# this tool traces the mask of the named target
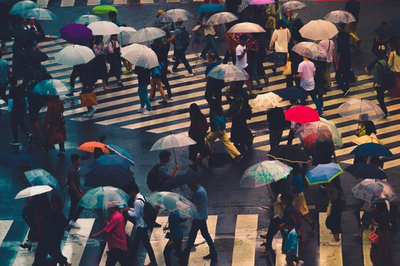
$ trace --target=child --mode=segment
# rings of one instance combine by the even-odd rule
[[[280,225],[281,230],[285,233],[284,234],[285,241],[283,241],[284,245],[283,247],[283,251],[286,255],[286,261],[288,266],[291,266],[296,265],[300,266],[304,264],[304,262],[298,259],[297,256],[298,238],[294,222],[293,220],[288,220],[287,222]]]

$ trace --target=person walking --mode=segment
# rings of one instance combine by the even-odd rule
[[[388,64],[390,68],[390,70],[394,73],[395,79],[394,77],[395,82],[394,87],[390,89],[389,94],[390,92],[391,97],[400,97],[400,43],[397,39],[395,42],[392,42],[392,50],[389,55]]]
[[[379,103],[381,109],[384,113],[385,114],[384,118],[386,118],[390,115],[388,111],[386,106],[384,96],[385,98],[385,92],[388,88],[385,85],[386,81],[383,79],[385,79],[384,75],[387,70],[389,70],[389,66],[385,59],[385,55],[384,51],[377,54],[377,56],[378,60],[373,69],[374,76],[374,80],[373,85],[370,92],[374,92],[376,89],[377,95],[377,99]]]
[[[159,61],[159,65],[153,68],[151,76],[152,76],[150,83],[151,87],[149,96],[149,100],[151,101],[155,100],[155,94],[156,88],[157,86],[159,90],[163,100],[158,103],[163,104],[167,104],[168,102],[163,88],[161,79],[163,68],[163,63]]]
[[[235,51],[238,44],[235,40],[234,37],[235,33],[228,33],[228,31],[225,35],[225,39],[227,43],[227,51],[225,55],[223,60],[223,64],[227,64],[231,58],[234,65],[236,64],[236,56]]]
[[[38,237],[37,232],[39,225],[37,221],[36,222],[36,218],[37,210],[36,212],[37,204],[37,197],[30,197],[26,200],[21,216],[22,218],[29,227],[29,232],[27,236],[27,238],[24,243],[21,243],[20,247],[24,249],[28,249],[30,251],[32,247],[32,243],[38,241]]]
[[[342,97],[346,97],[350,91],[350,85],[351,63],[351,48],[349,43],[350,39],[349,33],[345,32],[345,24],[339,22],[338,28],[339,32],[337,36],[337,51],[335,63],[335,69],[336,73],[335,78],[338,84],[338,86],[343,92]]]
[[[6,95],[6,90],[9,83],[10,71],[8,62],[2,58],[3,54],[3,53],[0,49],[0,97],[6,104],[7,106],[8,102],[8,99]]]
[[[215,41],[215,38],[216,32],[214,28],[214,25],[207,25],[206,22],[207,22],[209,18],[206,14],[203,18],[203,20],[202,25],[204,29],[204,35],[207,43],[203,50],[202,51],[200,56],[203,60],[207,60],[206,56],[209,50],[211,49],[214,54],[216,55],[216,60],[219,61],[221,60],[218,53],[217,48]]]
[[[107,70],[106,59],[107,47],[104,46],[103,41],[103,36],[95,36],[95,41],[92,48],[96,57],[93,60],[93,81],[95,82],[99,79],[103,80],[102,81],[104,91],[109,89],[107,81],[107,77],[108,75]]]
[[[279,20],[277,24],[277,29],[273,32],[270,43],[269,48],[269,50],[275,50],[274,65],[273,69],[274,74],[276,74],[276,70],[278,66],[282,66],[285,65],[287,57],[288,50],[288,46],[291,39],[291,34],[284,21],[283,20]]]
[[[255,98],[257,96],[253,94],[252,85],[252,72],[250,68],[248,66],[247,53],[249,50],[247,46],[246,45],[248,39],[247,35],[244,34],[240,36],[240,42],[237,46],[235,51],[236,55],[236,66],[237,66],[246,72],[249,76],[249,77],[246,81],[246,83],[248,90],[251,95],[250,99],[251,98]]]
[[[286,118],[283,109],[280,107],[276,106],[275,108],[272,108],[267,111],[267,120],[270,133],[269,137],[270,147],[273,148],[279,145],[280,142],[282,138],[283,130],[285,129],[286,125]]]
[[[153,41],[155,42],[151,45],[151,48],[156,54],[161,67],[160,74],[161,72],[161,81],[168,93],[167,98],[168,100],[172,100],[172,96],[171,85],[170,85],[167,77],[168,61],[169,44],[166,44],[168,43],[162,41],[162,37],[157,39]],[[154,98],[155,96],[155,91],[154,93]]]
[[[361,10],[360,2],[356,0],[351,0],[347,1],[345,6],[345,10],[353,15],[356,21],[348,23],[348,30],[350,35],[352,39],[353,45],[359,49],[361,44],[361,39],[357,36],[357,32],[359,20],[360,8]]]
[[[193,171],[197,171],[197,160],[198,158],[202,159],[206,158],[208,160],[209,158],[207,149],[205,145],[205,138],[209,127],[207,123],[207,120],[205,116],[201,111],[199,107],[196,103],[192,103],[189,108],[190,120],[190,126],[188,134],[190,138],[191,138],[197,143],[194,145],[189,145],[189,159],[193,162],[189,165]],[[200,154],[200,157],[197,156]]]
[[[173,179],[176,173],[179,169],[178,163],[177,165],[176,163],[171,173],[168,172],[168,169],[167,164],[170,162],[171,154],[169,151],[161,151],[159,155],[158,174],[158,180],[161,187],[164,182],[165,182]]]
[[[344,196],[342,188],[340,182],[340,177],[338,176],[329,183],[326,187],[329,199],[329,204],[327,210],[327,217],[325,223],[327,228],[332,232],[333,236],[333,240],[328,245],[335,246],[340,246],[340,234],[342,233],[341,220],[342,213],[343,209],[343,202]]]
[[[144,68],[142,67],[136,66],[134,70],[134,71],[138,76],[138,92],[140,100],[141,107],[138,110],[139,113],[143,113],[145,115],[149,115],[153,114],[152,108],[148,95],[147,90],[148,86],[150,83],[150,77],[151,69]]]
[[[119,27],[121,26],[120,22],[117,19],[117,12],[113,11],[109,11],[108,14],[109,20],[113,23]]]
[[[107,82],[108,84],[108,78],[113,77],[117,78],[117,85],[122,88],[124,88],[124,86],[121,81],[121,66],[122,68],[121,59],[121,48],[120,44],[118,40],[118,34],[113,34],[115,35],[111,35],[111,39],[107,46],[107,60],[110,65],[110,69],[108,75]]]
[[[78,203],[83,196],[83,192],[80,188],[80,183],[79,168],[81,164],[81,157],[76,154],[72,154],[70,158],[72,165],[69,171],[66,184],[68,185],[68,194],[70,197],[71,203],[68,217],[69,223],[71,227],[79,229],[80,225],[76,222],[80,215],[83,209],[81,206],[78,206]]]
[[[54,229],[55,245],[57,248],[61,248],[61,243],[63,239],[65,230],[68,224],[68,219],[64,216],[63,212],[64,204],[63,200],[60,196],[56,194],[51,197],[52,212],[52,216],[54,225]]]
[[[222,104],[222,88],[223,90],[225,84],[224,80],[215,79],[215,78],[207,76],[212,69],[220,64],[217,60],[216,55],[213,53],[209,53],[208,56],[208,64],[205,71],[206,86],[205,93],[205,98],[209,104],[212,99],[215,99],[221,106]]]

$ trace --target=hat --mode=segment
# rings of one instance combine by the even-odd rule
[[[158,10],[157,13],[156,17],[158,18],[160,15],[164,13],[164,11],[162,10]]]
[[[109,201],[108,208],[108,209],[113,208],[119,208],[120,204],[116,201],[111,201],[110,203]]]

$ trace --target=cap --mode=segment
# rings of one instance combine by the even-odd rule
[[[110,203],[109,201],[108,208],[113,208],[117,207],[117,208],[121,205],[116,201],[111,201]]]
[[[156,17],[158,17],[165,12],[162,10],[158,10],[157,13]]]

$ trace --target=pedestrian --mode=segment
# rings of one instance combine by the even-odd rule
[[[244,34],[239,37],[240,42],[237,46],[235,51],[236,55],[236,66],[237,66],[246,72],[249,76],[249,77],[246,81],[246,83],[248,90],[250,94],[250,98],[254,98],[257,96],[253,94],[252,87],[252,70],[251,72],[248,66],[247,53],[250,49],[246,46],[248,37]]]
[[[114,76],[117,80],[117,85],[122,88],[124,88],[124,86],[121,81],[121,48],[120,44],[118,40],[118,36],[117,34],[113,34],[112,36],[111,34],[111,39],[107,46],[107,60],[110,65],[110,69],[108,74],[108,78],[112,77]],[[108,84],[108,80],[107,78],[107,82]]]
[[[293,20],[292,16],[292,12],[290,8],[288,7],[281,11],[285,11],[284,12],[282,16],[282,20],[284,23],[286,27],[291,32],[292,32]],[[279,27],[279,20],[278,22],[278,29]]]
[[[297,53],[292,49],[294,45],[295,45],[301,42],[306,41],[301,35],[299,31],[303,26],[303,22],[299,19],[295,19],[293,23],[293,28],[291,34],[292,39],[289,43],[288,50],[288,56],[287,60],[291,62],[291,75],[287,75],[286,78],[286,86],[289,87],[293,87],[295,82],[295,86],[300,86],[300,79],[298,78],[293,78],[293,75],[298,74],[298,67],[299,65],[303,60],[302,56]]]
[[[153,114],[152,107],[148,96],[147,89],[147,88],[150,83],[150,77],[151,69],[144,68],[142,67],[136,66],[134,70],[134,71],[138,76],[138,92],[140,100],[141,107],[137,111],[145,115],[149,115]]]
[[[388,55],[389,47],[389,42],[390,38],[387,36],[382,34],[378,34],[373,41],[373,46],[372,44],[371,52],[376,55],[376,54],[382,52],[383,50],[386,57]],[[378,59],[375,59],[365,68],[364,69],[367,75],[371,75],[371,73]],[[382,20],[381,25],[382,26],[388,25],[388,23]]]
[[[238,44],[235,40],[234,37],[235,33],[231,33],[227,32],[225,35],[225,39],[227,43],[227,51],[225,55],[223,60],[223,64],[227,64],[231,58],[234,65],[236,64],[236,56],[235,51]]]
[[[9,83],[9,77],[11,76],[10,74],[9,65],[7,61],[2,58],[3,54],[3,53],[0,49],[0,97],[6,104],[7,105],[8,103],[8,99],[6,95],[6,90]]]
[[[361,10],[360,2],[356,0],[351,0],[347,1],[345,6],[345,10],[353,15],[356,21],[348,23],[348,29],[350,36],[351,36],[353,45],[359,49],[361,44],[361,39],[357,36],[357,32],[359,20],[360,8]]]
[[[333,236],[332,241],[328,243],[331,246],[340,246],[340,234],[342,233],[341,220],[344,204],[344,194],[342,189],[340,180],[340,176],[338,176],[329,183],[328,183],[326,187],[329,199],[329,202],[327,210],[327,217],[325,222],[326,226],[331,232]]]
[[[57,248],[61,248],[61,243],[63,239],[64,235],[65,229],[68,225],[68,219],[64,216],[63,212],[64,204],[63,199],[57,194],[51,197],[52,212],[52,216],[54,225],[54,229],[55,245]]]
[[[358,239],[362,239],[363,238],[363,234],[366,229],[369,229],[373,222],[373,218],[375,210],[375,206],[376,205],[372,206],[371,202],[365,201],[360,211],[363,211],[363,213],[361,217],[361,226],[359,230],[356,234],[352,234],[352,236]],[[359,215],[359,213],[357,210],[357,215]]]
[[[71,203],[68,218],[70,226],[74,228],[79,229],[80,225],[76,222],[80,215],[83,209],[81,206],[78,206],[78,203],[84,194],[80,187],[80,182],[79,169],[82,160],[80,156],[76,154],[72,154],[70,158],[72,165],[69,171],[66,184],[68,185],[68,194],[70,197]]]
[[[263,90],[262,85],[260,79],[258,75],[258,68],[261,63],[261,65],[262,71],[263,69],[262,62],[264,58],[265,57],[263,52],[261,52],[265,50],[261,48],[260,42],[251,34],[247,34],[248,36],[247,44],[249,48],[249,49],[247,53],[248,67],[252,77],[256,82],[257,86],[253,88],[255,89],[253,90]],[[266,75],[264,74],[261,76],[263,77]]]
[[[47,97],[42,95],[37,94],[32,92],[34,88],[39,82],[35,80],[32,74],[28,73],[22,84],[23,87],[26,87],[26,91],[27,95],[28,103],[29,118],[30,122],[34,129],[34,140],[37,141],[41,141],[41,135],[42,135],[40,130],[39,119],[38,119],[41,108],[46,105],[46,103]]]
[[[324,95],[331,89],[330,72],[329,75],[329,79],[327,79],[328,75],[325,74],[328,72],[327,67],[328,67],[327,62],[321,61],[316,61],[315,64],[315,75],[314,79],[315,81],[315,88],[319,102],[320,102],[321,108],[323,111],[324,103]]]
[[[116,201],[112,201],[108,203],[108,211],[111,217],[104,228],[100,231],[92,235],[93,238],[96,238],[100,235],[106,232],[107,238],[107,243],[108,247],[107,256],[106,266],[115,266],[118,261],[121,266],[126,266],[131,265],[128,259],[127,252],[127,242],[125,230],[125,225],[124,218],[119,209],[119,203]]]
[[[243,157],[241,154],[228,138],[226,131],[226,117],[221,106],[220,106],[216,100],[212,100],[210,104],[210,116],[211,132],[207,135],[206,140],[206,145],[211,153],[213,143],[214,143],[217,138],[223,143],[232,159],[236,162],[240,162]]]
[[[275,52],[274,62],[273,73],[276,74],[276,70],[278,66],[284,66],[286,62],[288,50],[288,46],[291,39],[291,34],[284,21],[283,20],[279,20],[277,24],[277,29],[273,32],[270,43],[269,48],[269,50],[274,50]]]
[[[391,97],[400,97],[400,43],[397,39],[395,42],[392,42],[392,50],[389,55],[388,64],[390,68],[390,70],[394,73],[395,79],[394,77],[395,82],[394,87],[390,89],[389,94],[390,92]]]
[[[14,77],[10,77],[9,82],[11,86],[9,93],[8,104],[8,114],[11,119],[11,125],[13,140],[10,144],[13,146],[19,146],[20,144],[18,136],[18,127],[24,132],[28,139],[28,144],[32,143],[33,139],[33,135],[29,131],[24,121],[27,108],[27,99],[25,89],[17,84],[17,79]]]
[[[95,40],[95,41],[92,48],[96,57],[93,60],[93,81],[95,82],[99,79],[103,80],[102,81],[104,91],[109,89],[107,81],[107,77],[108,75],[107,70],[106,59],[107,47],[104,46],[103,40],[103,36],[94,36]]]
[[[173,179],[176,173],[179,169],[179,167],[177,163],[175,161],[175,165],[171,173],[168,172],[168,169],[167,164],[170,162],[171,154],[169,151],[161,151],[159,155],[159,161],[158,174],[159,184],[161,185],[165,182]]]
[[[28,197],[26,201],[21,215],[26,224],[29,226],[29,233],[28,233],[26,241],[20,245],[21,248],[31,250],[33,241],[34,242],[38,242],[38,237],[37,232],[39,225],[37,221],[36,222],[37,197]]]
[[[385,91],[388,89],[386,85],[387,83],[385,80],[385,73],[389,70],[389,66],[385,59],[385,51],[380,51],[382,52],[378,52],[377,56],[378,60],[373,69],[374,76],[374,80],[373,85],[370,92],[374,92],[375,89],[377,93],[377,99],[379,103],[381,109],[384,113],[385,114],[384,118],[386,118],[390,115],[387,109],[384,98],[385,98]]]
[[[200,158],[201,160],[206,158],[208,162],[209,156],[208,151],[205,145],[205,138],[209,127],[205,115],[201,111],[199,107],[196,103],[192,103],[189,108],[190,120],[190,126],[188,134],[190,138],[191,138],[197,143],[194,145],[189,145],[189,159],[193,162],[189,166],[193,171],[197,171],[197,159]]]
[[[292,144],[294,137],[295,134],[300,127],[302,125],[293,121],[290,121],[290,127],[288,137],[287,145],[292,145]],[[289,101],[291,105],[288,109],[296,107],[300,105],[298,101],[296,100],[289,100]]]
[[[113,23],[119,27],[121,26],[120,22],[117,19],[117,12],[113,11],[109,11],[108,14],[109,20]]]
[[[34,32],[36,36],[36,37],[32,42],[30,46],[31,48],[36,49],[40,49],[40,47],[37,41],[45,38],[45,36],[41,27],[34,17],[32,17],[27,19],[26,20],[26,24],[23,28],[24,30],[28,30]]]
[[[196,206],[198,213],[198,217],[192,220],[192,223],[187,244],[183,252],[184,258],[189,258],[190,253],[196,239],[199,229],[201,234],[206,241],[209,247],[209,254],[203,257],[203,259],[210,260],[217,260],[217,254],[214,243],[208,231],[207,223],[208,215],[208,204],[207,193],[205,189],[199,184],[195,181],[192,182],[187,185],[193,191],[192,202]]]
[[[209,104],[212,99],[215,99],[221,106],[222,104],[222,88],[223,90],[225,84],[224,80],[220,80],[209,76],[208,75],[213,68],[221,64],[217,61],[216,55],[213,53],[209,53],[208,56],[208,64],[205,71],[206,86],[205,93],[205,98]]]
[[[218,53],[217,48],[215,41],[215,38],[216,32],[214,28],[214,25],[208,25],[206,24],[209,18],[207,14],[203,17],[202,27],[203,26],[204,31],[204,35],[207,43],[202,52],[200,56],[203,60],[207,60],[206,56],[209,50],[211,49],[214,54],[215,54],[217,62],[221,60]]]
[[[326,125],[321,125],[318,132],[316,134],[315,144],[312,148],[312,165],[327,164],[332,162],[332,157],[336,163],[338,162],[336,157],[335,148],[332,137],[332,133],[329,130]]]
[[[70,85],[74,90],[75,86],[75,81],[78,76],[82,85],[82,92],[83,90],[87,91],[88,89],[93,87],[92,80],[92,61],[90,61],[90,62],[86,64],[76,65],[73,68],[70,78]],[[73,91],[65,96],[69,97],[73,97],[74,96]]]
[[[283,109],[280,107],[276,106],[275,108],[272,108],[267,111],[267,120],[270,133],[269,138],[270,147],[273,148],[279,145],[280,142],[282,138],[283,130],[285,129],[286,125],[286,118]]]
[[[161,67],[161,81],[168,93],[167,98],[168,100],[172,100],[172,96],[171,85],[170,85],[167,77],[168,63],[168,58],[169,46],[170,45],[165,42],[163,42],[162,38],[157,38],[159,39],[154,40],[154,42],[151,46],[151,48],[156,54]],[[155,90],[154,92],[154,98],[155,96]]]
[[[298,251],[298,237],[296,229],[293,220],[288,220],[288,222],[280,225],[280,229],[284,232],[283,236],[285,240],[284,243],[286,244],[282,246],[283,252],[286,256],[286,262],[288,266],[300,266],[304,264],[304,261],[298,259],[297,255]]]
[[[159,90],[163,100],[158,102],[161,104],[166,104],[168,103],[164,90],[162,86],[161,78],[163,69],[163,63],[159,62],[159,65],[153,68],[151,76],[152,76],[150,83],[151,87],[149,97],[150,102],[155,100],[155,94],[156,88],[157,86]]]
[[[351,62],[351,51],[349,41],[350,41],[350,37],[349,33],[345,32],[345,24],[339,22],[338,28],[339,32],[337,36],[337,50],[335,64],[335,69],[336,73],[335,78],[338,84],[338,86],[343,92],[342,97],[346,97],[350,91],[349,85],[350,86]]]
[[[64,143],[67,139],[66,134],[65,119],[63,115],[64,109],[63,103],[58,96],[48,96],[49,99],[47,103],[47,110],[45,118],[43,124],[43,128],[45,139],[44,149],[47,153],[50,145],[58,144],[60,151],[57,156],[61,157],[65,157],[65,147]]]

